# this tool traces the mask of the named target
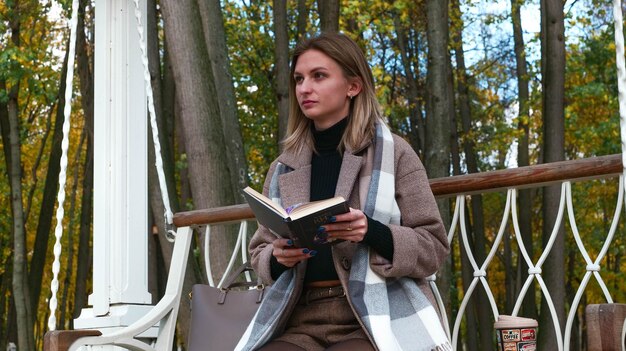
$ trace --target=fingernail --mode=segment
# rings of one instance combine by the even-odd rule
[[[292,246],[293,244],[293,242],[290,238],[287,242],[287,245]]]
[[[325,232],[326,228],[325,230],[325,227],[319,226],[317,230],[319,234],[320,233]]]
[[[310,250],[306,248],[301,251],[305,254],[306,254],[310,252]]]
[[[310,251],[310,256],[315,256],[317,253],[317,251],[315,250]]]
[[[335,222],[336,221],[336,217],[334,216],[332,216],[329,218],[329,222]]]

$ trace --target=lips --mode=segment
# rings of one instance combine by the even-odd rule
[[[313,106],[316,102],[317,101],[311,100],[303,100],[301,104],[302,107],[305,108]]]

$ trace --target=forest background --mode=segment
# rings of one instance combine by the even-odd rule
[[[323,31],[342,31],[360,43],[373,68],[378,96],[393,131],[407,139],[424,161],[430,178],[620,153],[615,57],[611,2],[604,0],[448,0],[363,0],[281,0],[267,1],[193,0],[165,1],[147,0],[148,52],[165,169],[173,209],[179,211],[243,203],[240,191],[247,183],[260,190],[270,162],[277,156],[286,127],[289,51],[299,39]],[[20,350],[40,349],[47,324],[52,255],[51,235],[58,180],[69,34],[68,23],[71,1],[0,0],[0,121],[3,161],[0,168],[0,234],[0,344],[17,343]],[[69,155],[64,247],[60,277],[58,329],[71,329],[90,292],[93,167],[93,94],[94,2],[80,0],[72,121]],[[573,190],[579,228],[598,250],[609,227],[616,200],[616,181],[595,181]],[[582,260],[571,238],[560,235],[542,273],[552,292],[562,330],[568,303],[572,300],[584,268],[572,264]],[[555,219],[559,188],[520,191],[520,228],[531,255],[537,258]],[[171,257],[171,244],[164,238],[163,209],[155,169],[150,169],[150,196],[153,230],[146,234],[150,244],[150,288],[155,302],[163,292],[165,272]],[[505,194],[472,197],[470,221],[471,244],[479,262],[483,259],[498,229]],[[499,249],[494,268],[488,273],[501,284],[491,285],[501,310],[510,312],[527,270],[514,244]],[[473,298],[464,319],[460,344],[467,350],[493,350],[494,341],[491,313],[484,292]],[[453,316],[473,275],[456,239],[451,257],[438,282]],[[624,230],[622,222],[602,267],[615,301],[624,301]],[[552,322],[541,294],[536,289],[525,301],[520,314],[540,320],[543,326]],[[232,242],[226,229],[212,245],[214,265],[224,268]],[[582,307],[576,316],[571,345],[573,350],[585,349]],[[201,256],[194,255],[187,270],[186,289],[200,280]],[[188,301],[182,301],[178,330],[180,344],[184,344],[189,314]],[[555,349],[551,327],[540,328],[540,349]],[[597,285],[586,291],[581,304],[604,301]],[[448,224],[453,204],[444,199],[439,206]]]

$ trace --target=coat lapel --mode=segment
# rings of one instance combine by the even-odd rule
[[[351,195],[354,188],[354,185],[358,177],[362,164],[362,157],[354,155],[349,152],[344,152],[343,159],[336,189],[335,196],[341,196],[348,200],[349,200]],[[351,204],[352,208],[355,205]]]
[[[283,153],[277,160],[294,170],[279,176],[279,181],[281,200],[284,208],[297,204],[310,202],[311,166],[310,162],[312,153],[311,148],[306,148],[298,155],[287,153]],[[342,196],[348,201],[352,193],[363,163],[363,157],[354,155],[352,150],[346,150],[343,155],[343,159],[335,192],[335,196]],[[358,207],[358,201],[354,203],[350,202],[351,207]],[[359,150],[363,149],[368,144],[364,144]]]

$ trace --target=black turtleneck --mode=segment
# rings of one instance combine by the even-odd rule
[[[316,152],[312,154],[311,166],[310,201],[323,200],[334,196],[342,162],[342,154],[337,150],[348,121],[347,117],[327,129],[318,132],[312,125],[312,131]],[[338,279],[332,258],[331,244],[315,244],[309,249],[317,251],[316,255],[308,260],[305,278],[305,282]],[[381,255],[391,261],[393,256],[394,247],[390,229],[385,225],[368,217],[368,231],[364,238],[364,242],[371,246]],[[275,279],[288,268],[277,262],[273,255],[271,261],[271,276]]]
[[[322,131],[312,130],[316,152],[312,154],[311,166],[310,201],[324,200],[335,196],[335,191],[342,162],[342,154],[337,150],[346,127],[348,118],[345,118],[329,128]]]
[[[342,162],[342,154],[337,150],[346,127],[348,118],[345,118],[329,128],[321,131],[312,129],[316,152],[312,154],[311,165],[310,201],[323,200],[335,196],[336,187]],[[317,251],[317,255],[308,260],[305,278],[305,282],[328,280],[337,280],[338,278],[333,262],[332,257],[331,245],[325,244],[314,244],[313,250]]]

